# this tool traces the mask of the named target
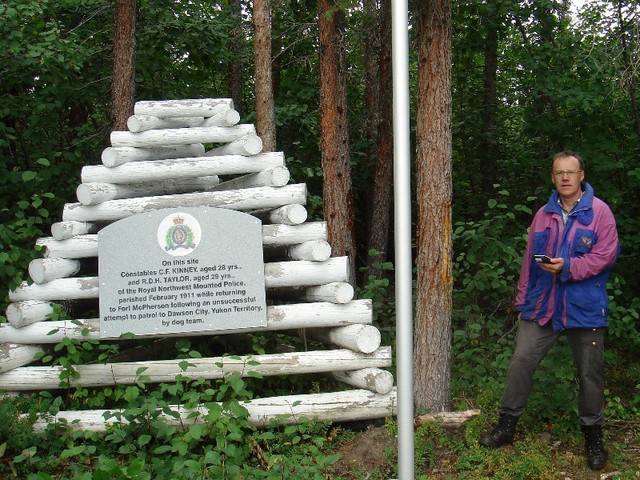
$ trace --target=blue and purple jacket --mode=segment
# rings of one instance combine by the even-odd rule
[[[515,310],[521,312],[521,319],[536,321],[542,326],[551,320],[555,331],[573,328],[596,328],[607,327],[608,303],[606,284],[611,269],[615,263],[620,251],[615,219],[608,205],[594,195],[593,188],[585,181],[583,194],[579,202],[569,214],[565,224],[557,191],[553,192],[547,204],[539,209],[535,215],[530,228],[515,299]],[[534,259],[534,254],[545,254],[551,257],[561,257],[565,260],[562,272],[557,275],[543,271]]]

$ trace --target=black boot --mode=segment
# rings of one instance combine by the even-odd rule
[[[594,425],[592,426],[581,426],[585,439],[585,447],[588,465],[593,470],[600,470],[604,468],[608,459],[608,455],[604,447],[602,437],[602,425]]]
[[[480,437],[479,442],[482,445],[489,448],[497,448],[506,444],[511,444],[513,441],[515,430],[519,417],[517,417],[505,414],[501,414],[497,425],[489,432]]]

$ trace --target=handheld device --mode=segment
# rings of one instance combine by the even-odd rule
[[[539,254],[535,254],[534,257],[535,261],[539,263],[551,263],[551,259],[547,255]]]

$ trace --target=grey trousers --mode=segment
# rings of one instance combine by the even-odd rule
[[[546,355],[561,333],[554,331],[550,324],[542,326],[535,322],[520,320],[516,340],[516,348],[507,373],[506,384],[501,403],[500,413],[518,417],[523,413],[532,387],[535,370]],[[604,420],[604,328],[597,329],[569,329],[564,332],[571,348],[579,379],[579,423],[585,426],[602,425]]]

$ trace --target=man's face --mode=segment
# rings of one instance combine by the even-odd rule
[[[574,157],[570,156],[556,159],[553,164],[552,171],[552,181],[558,192],[561,197],[566,200],[572,200],[577,201],[581,194],[581,183],[585,177],[585,173],[581,170],[579,161]]]

